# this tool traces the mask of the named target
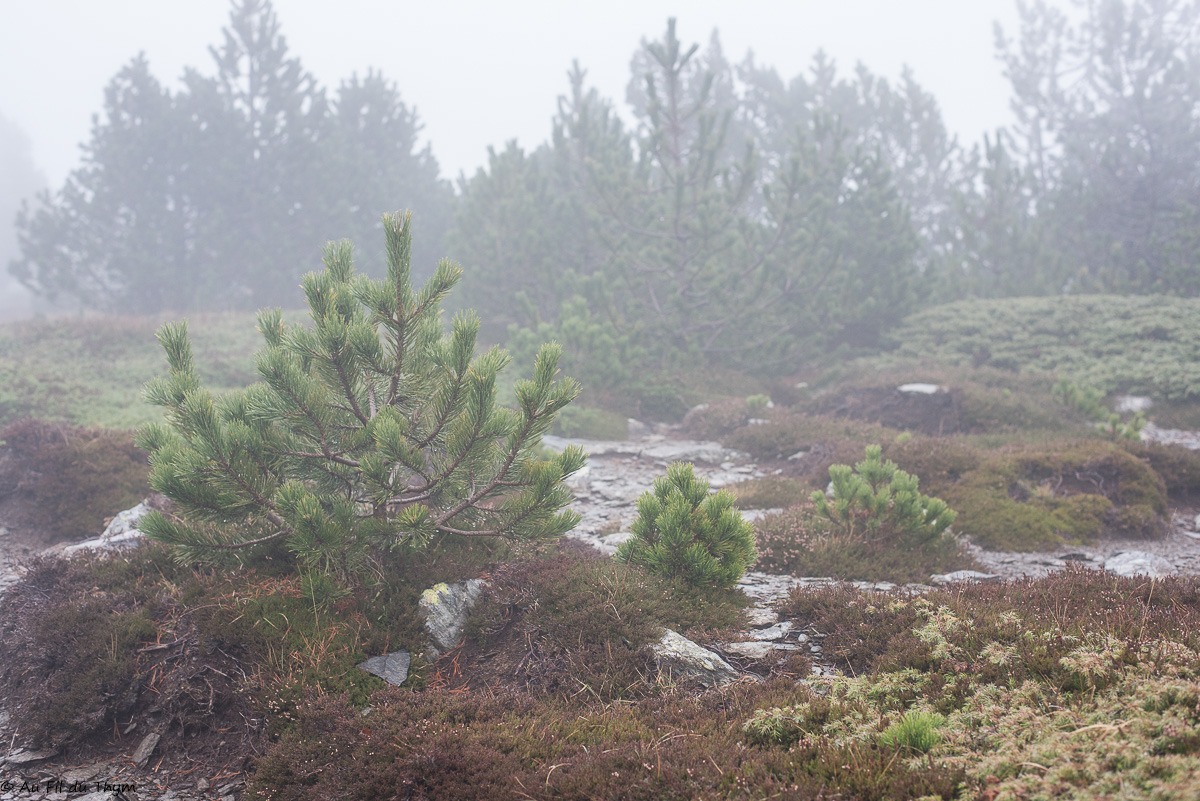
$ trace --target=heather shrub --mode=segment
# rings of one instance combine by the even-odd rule
[[[18,518],[7,522],[32,529],[49,541],[80,539],[103,531],[105,517],[133,506],[150,494],[146,454],[134,445],[132,434],[124,431],[89,428],[25,418],[6,426],[0,434],[0,500],[14,500]]]

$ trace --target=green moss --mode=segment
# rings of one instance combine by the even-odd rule
[[[78,424],[132,429],[160,418],[159,412],[141,399],[142,386],[163,371],[164,361],[153,334],[163,320],[158,318],[127,316],[90,316],[24,321],[0,325],[0,425],[31,415]],[[251,313],[208,313],[189,316],[195,356],[204,384],[219,390],[244,387],[257,379],[253,355],[261,342]]]
[[[959,514],[954,528],[987,549],[1023,551],[1049,549],[1068,543],[1087,543],[1106,536],[1151,537],[1164,531],[1167,499],[1166,485],[1150,464],[1134,456],[1122,445],[1098,440],[1044,440],[1039,443],[1015,443],[987,451],[971,438],[953,438],[934,442],[918,439],[890,449],[888,454],[903,467],[922,475],[923,487],[945,499]]]

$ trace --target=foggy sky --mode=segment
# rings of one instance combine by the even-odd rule
[[[681,40],[706,44],[712,28],[718,28],[727,58],[736,63],[752,48],[759,63],[773,66],[787,79],[805,70],[818,48],[824,48],[847,74],[859,60],[874,72],[895,79],[905,63],[941,104],[948,126],[968,145],[1009,120],[1007,85],[994,55],[992,23],[999,19],[1009,31],[1015,30],[1015,0],[861,0],[777,2],[764,1],[658,0],[456,2],[276,0],[274,5],[292,53],[331,91],[353,72],[375,67],[398,84],[403,99],[417,109],[446,177],[472,171],[486,160],[486,148],[514,138],[530,149],[547,138],[556,97],[567,90],[565,74],[573,59],[578,59],[601,94],[623,105],[631,55],[643,38],[661,37],[668,17],[678,16]],[[19,125],[32,140],[34,162],[55,188],[78,162],[80,143],[88,139],[92,116],[101,109],[103,87],[138,51],[146,51],[154,75],[174,89],[185,65],[212,73],[208,46],[216,44],[229,13],[228,0],[117,0],[42,0],[6,4],[5,23],[0,29],[0,113]]]

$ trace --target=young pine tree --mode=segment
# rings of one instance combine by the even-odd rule
[[[549,460],[539,456],[538,444],[557,413],[579,393],[575,380],[555,380],[558,346],[545,345],[537,357],[532,379],[516,383],[517,410],[496,407],[496,378],[510,359],[499,347],[474,356],[478,319],[470,312],[456,316],[450,336],[443,332],[439,304],[461,276],[461,268],[445,259],[420,292],[410,287],[410,217],[385,215],[389,277],[378,282],[355,274],[348,242],[329,244],[323,272],[306,275],[303,284],[312,315],[312,327],[284,326],[279,310],[261,312],[258,323],[266,344],[257,359],[262,381],[243,391],[217,397],[201,386],[193,362],[185,323],[165,325],[158,335],[169,360],[170,374],[147,385],[146,398],[165,409],[166,422],[144,428],[138,441],[151,455],[151,486],[175,501],[176,514],[151,513],[139,526],[150,536],[175,546],[183,560],[202,560],[271,543],[284,543],[307,575],[341,578],[362,570],[383,547],[422,546],[437,536],[540,538],[560,535],[576,525],[578,516],[562,509],[572,497],[562,481],[583,465],[583,452],[572,448]]]
[[[710,495],[708,482],[696,476],[692,464],[678,462],[670,465],[665,476],[656,479],[653,491],[644,493],[638,501],[638,516],[632,527],[633,537],[621,545],[616,555],[617,559],[637,565],[666,578],[677,579],[696,588],[732,588],[757,557],[753,527],[743,519],[734,505],[733,495],[723,490]]]

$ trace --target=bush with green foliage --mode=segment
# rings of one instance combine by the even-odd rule
[[[644,493],[638,500],[638,516],[632,526],[633,537],[621,545],[616,555],[619,560],[632,563],[664,577],[680,580],[690,586],[729,588],[735,585],[756,558],[756,552],[753,527],[740,517],[731,494],[724,490],[710,495],[708,482],[696,476],[690,463],[677,462],[669,466],[666,475],[655,480],[653,492]]]
[[[812,498],[817,512],[828,521],[834,532],[851,540],[884,541],[903,539],[919,543],[933,542],[941,538],[957,515],[944,501],[920,494],[917,477],[902,470],[893,462],[882,460],[882,449],[878,444],[866,448],[866,458],[852,468],[847,465],[833,465],[829,470],[833,493],[814,492]]]
[[[1090,387],[1082,387],[1063,378],[1055,385],[1053,392],[1064,404],[1083,413],[1095,421],[1095,426],[1106,433],[1110,439],[1138,441],[1142,429],[1147,421],[1143,413],[1139,410],[1126,421],[1119,413],[1111,411],[1104,405],[1102,392]]]
[[[170,364],[170,374],[147,385],[147,398],[166,410],[166,423],[146,427],[139,441],[151,454],[151,486],[174,500],[179,515],[150,514],[140,526],[149,536],[175,546],[183,559],[201,560],[258,546],[286,545],[308,576],[346,576],[367,568],[378,548],[425,545],[437,535],[555,537],[576,525],[577,515],[562,510],[572,497],[562,480],[583,466],[583,452],[573,447],[550,459],[541,458],[538,444],[557,414],[579,391],[573,379],[555,380],[558,348],[549,344],[538,354],[533,377],[514,386],[519,409],[496,408],[496,377],[510,359],[499,347],[474,357],[478,319],[467,312],[456,317],[450,337],[443,333],[439,304],[462,274],[458,265],[444,259],[424,289],[414,291],[410,283],[410,216],[386,215],[388,278],[380,282],[354,274],[349,242],[328,245],[324,272],[306,275],[303,285],[311,310],[313,327],[285,327],[277,310],[260,313],[259,326],[267,344],[257,360],[263,382],[218,398],[201,386],[193,363],[185,324],[165,325],[159,334]]]
[[[966,301],[939,306],[911,315],[891,335],[897,355],[943,365],[987,366],[1011,371],[1050,373],[1103,393],[1128,392],[1148,394],[1157,398],[1179,400],[1200,397],[1200,299],[1157,296],[1118,296],[1098,295]]]
[[[909,710],[898,720],[889,725],[880,736],[880,741],[883,745],[922,754],[927,753],[943,741],[943,736],[938,730],[946,724],[946,717],[938,713]]]

